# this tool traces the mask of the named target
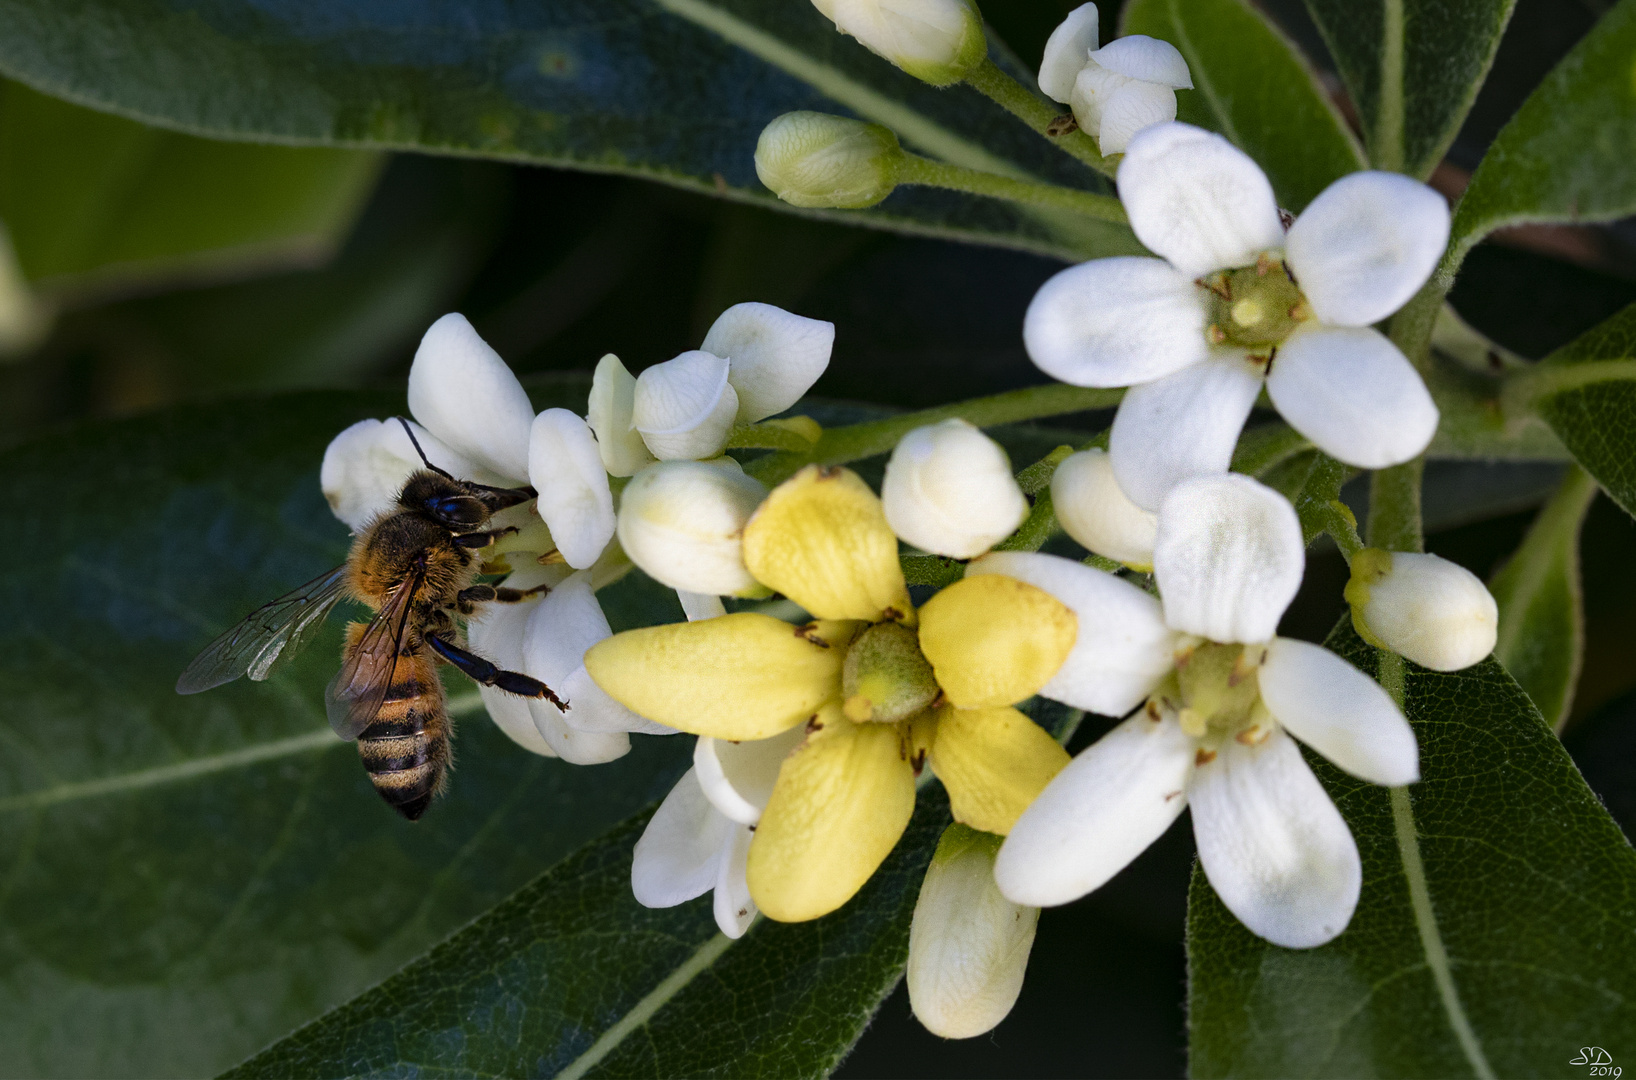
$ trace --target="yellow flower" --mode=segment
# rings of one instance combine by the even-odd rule
[[[805,724],[805,734],[783,760],[750,844],[747,872],[750,891],[758,908],[777,921],[804,921],[835,910],[851,898],[889,854],[912,816],[917,772],[928,762],[948,790],[955,819],[973,828],[1003,835],[1069,758],[1054,739],[1012,706],[1035,694],[1057,674],[1079,637],[1075,612],[1041,588],[998,573],[974,575],[941,591],[916,612],[898,561],[898,544],[876,495],[848,469],[808,467],[772,492],[743,529],[743,554],[750,575],[805,608],[817,621],[798,627],[754,612],[631,631],[601,641],[585,655],[587,673],[615,699],[645,717],[717,741],[761,740]]]

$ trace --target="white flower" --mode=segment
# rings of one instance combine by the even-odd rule
[[[1051,491],[1055,514],[1069,536],[1090,551],[1143,571],[1151,570],[1157,523],[1156,515],[1132,503],[1115,480],[1109,455],[1105,451],[1092,449],[1072,454],[1060,463],[1052,476]]]
[[[634,897],[647,908],[672,907],[714,889],[714,914],[721,932],[732,938],[740,938],[757,914],[746,879],[747,856],[754,829],[770,798],[782,761],[806,734],[803,726],[771,738],[734,743],[701,737],[695,745],[694,766],[681,779],[654,814],[633,852],[632,881]]]
[[[1066,903],[1101,886],[1162,834],[1186,806],[1190,806],[1201,865],[1223,903],[1251,930],[1275,944],[1294,948],[1322,945],[1347,927],[1359,895],[1362,865],[1350,831],[1289,735],[1294,735],[1343,769],[1373,784],[1402,785],[1418,780],[1418,750],[1407,721],[1381,686],[1335,655],[1315,645],[1274,636],[1276,624],[1300,583],[1304,550],[1298,519],[1283,497],[1246,477],[1231,474],[1186,480],[1169,494],[1159,515],[1154,568],[1164,613],[1140,630],[1151,642],[1147,669],[1171,668],[1143,688],[1122,677],[1105,713],[1118,715],[1147,698],[1146,706],[1076,758],[1022,815],[1000,851],[995,873],[1002,892],[1015,903],[1045,906]],[[1101,643],[1130,633],[1134,606],[1116,617],[1081,625],[1081,647],[1121,653],[1125,642]]]
[[[852,36],[875,53],[915,77],[940,87],[960,81],[968,71],[986,58],[987,46],[980,15],[971,0],[813,0],[814,6],[844,33]]]
[[[521,479],[528,476],[528,450],[534,413],[525,390],[498,354],[484,342],[464,316],[453,312],[436,320],[424,335],[411,366],[407,401],[412,415],[459,454],[502,477]]]
[[[1176,90],[1194,86],[1185,59],[1170,43],[1142,35],[1126,35],[1098,49],[1098,15],[1095,5],[1087,3],[1069,14],[1048,39],[1039,75],[1039,87],[1054,100],[1071,105],[1080,127],[1095,138],[1103,155],[1122,153],[1136,134],[1151,125],[1176,119]]]
[[[1013,532],[1028,514],[1029,504],[1013,476],[1005,450],[972,425],[958,418],[912,430],[898,442],[886,467],[881,495],[888,524],[900,538],[927,552],[960,559],[976,557]]]
[[[721,455],[733,425],[756,422],[793,406],[827,368],[834,339],[834,324],[805,318],[764,303],[741,303],[726,310],[709,329],[701,348],[649,368],[634,380],[612,354],[602,358],[593,379],[588,422],[597,435],[606,471],[615,476],[631,475],[653,460],[703,460]]]
[[[1440,671],[1457,671],[1480,661],[1492,652],[1497,641],[1498,605],[1481,580],[1464,568],[1435,555],[1397,552],[1366,548],[1354,555],[1345,596],[1352,609],[1355,627],[1369,642],[1391,650],[1424,667]]]
[[[798,111],[780,115],[765,127],[758,139],[754,158],[758,179],[784,202],[800,207],[857,209],[872,206],[880,202],[896,188],[902,152],[896,136],[884,126],[812,111]]]
[[[991,1030],[1011,1011],[1021,990],[1040,910],[1012,903],[1001,894],[993,876],[994,859],[1002,838],[955,824],[946,829],[925,875],[913,916],[906,975],[907,986],[913,1013],[930,1032],[945,1038],[970,1038]]]
[[[394,507],[397,496],[410,475],[425,466],[403,425],[397,420],[362,420],[341,431],[326,448],[320,472],[320,486],[334,514],[356,534],[376,517]],[[485,473],[418,424],[408,423],[428,461],[458,477],[474,478]]]
[[[1119,193],[1138,239],[1162,258],[1119,257],[1086,262],[1055,275],[1038,291],[1025,317],[1024,340],[1033,362],[1053,377],[1080,386],[1129,386],[1111,433],[1110,453],[1117,482],[1136,505],[1156,511],[1171,487],[1189,477],[1225,471],[1239,432],[1263,384],[1283,418],[1325,452],[1355,467],[1377,469],[1412,459],[1424,450],[1437,428],[1438,411],[1418,373],[1392,343],[1369,326],[1399,309],[1425,283],[1448,241],[1449,213],[1442,195],[1398,173],[1360,172],[1340,179],[1318,196],[1285,233],[1270,185],[1256,163],[1221,137],[1184,124],[1168,123],[1150,127],[1133,140],[1118,170]]]
[[[621,546],[634,563],[659,582],[680,591],[718,595],[737,595],[758,589],[743,562],[741,532],[766,493],[765,487],[731,464],[673,461],[648,467],[633,477],[623,492],[617,528]]]

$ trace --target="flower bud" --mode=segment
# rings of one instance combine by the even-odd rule
[[[823,374],[830,360],[835,330],[834,323],[802,317],[768,304],[750,302],[733,305],[714,321],[702,344],[703,351],[729,360],[728,380],[737,393],[739,423],[755,423],[793,406]]]
[[[913,916],[907,970],[908,993],[914,1014],[931,1033],[947,1038],[970,1038],[991,1030],[1009,1014],[1019,995],[1036,929],[1040,909],[1016,904],[1004,898],[995,882],[993,868],[1002,837],[955,824],[945,830],[925,877]]]
[[[630,476],[655,460],[633,423],[636,381],[615,354],[610,353],[602,357],[595,371],[587,409],[587,420],[596,436],[600,455],[606,470],[612,476]]]
[[[1028,503],[1014,478],[1005,452],[991,439],[963,419],[952,419],[913,430],[898,443],[887,465],[882,486],[882,499],[888,524],[900,538],[928,552],[955,558],[971,558],[981,554],[1015,530],[1028,514]]]
[[[1042,92],[1052,100],[1065,104],[1070,102],[1077,76],[1086,65],[1089,54],[1099,46],[1099,14],[1095,3],[1085,3],[1071,12],[1052,32],[1045,46],[1037,81]]]
[[[865,208],[879,203],[895,189],[902,152],[895,135],[885,127],[843,117],[808,111],[786,113],[769,123],[758,140],[754,159],[759,180],[782,200],[794,206],[809,208]]]
[[[694,350],[644,370],[636,381],[633,405],[633,421],[648,449],[660,460],[695,460],[717,456],[724,447],[738,410],[738,398],[728,379],[730,362],[707,352]]]
[[[972,0],[812,0],[819,11],[834,22],[838,30],[853,37],[881,57],[915,77],[935,86],[946,86],[962,80],[968,71],[987,58],[987,45],[980,14]]]
[[[1464,568],[1435,555],[1386,551],[1367,547],[1353,556],[1351,578],[1343,594],[1351,607],[1355,629],[1371,644],[1389,649],[1428,669],[1451,672],[1473,665],[1493,652],[1497,638],[1498,609],[1495,601],[1480,579]]]
[[[1180,52],[1167,42],[1141,35],[1128,35],[1090,53],[1085,65],[1076,78],[1070,101],[1080,127],[1096,138],[1103,155],[1122,153],[1137,133],[1151,125],[1176,119],[1176,89],[1193,87],[1189,70]]]
[[[1051,492],[1056,516],[1070,537],[1092,552],[1144,571],[1151,570],[1158,516],[1132,503],[1117,483],[1108,454],[1100,448],[1074,453],[1059,465],[1052,477]]]
[[[678,590],[719,595],[739,595],[760,589],[744,565],[741,530],[766,494],[763,485],[739,471],[704,462],[676,461],[658,463],[639,472],[624,489],[616,532],[626,554],[642,570],[661,583]]]

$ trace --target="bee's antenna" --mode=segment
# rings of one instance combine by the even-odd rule
[[[417,453],[421,458],[426,468],[450,480],[454,480],[451,474],[430,462],[419,443],[408,421],[400,416],[395,418],[400,424],[413,445]]]

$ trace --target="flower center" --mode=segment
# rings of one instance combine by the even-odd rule
[[[1288,338],[1300,324],[1312,318],[1311,308],[1280,259],[1264,252],[1254,265],[1231,270],[1218,271],[1199,279],[1197,283],[1209,293],[1209,322],[1205,333],[1212,344],[1224,344],[1255,349],[1274,347]]]
[[[940,693],[931,665],[921,651],[917,634],[896,621],[875,624],[864,631],[851,643],[842,670],[843,709],[847,717],[856,722],[873,721],[891,723],[906,719],[930,706]]]
[[[1202,642],[1177,651],[1175,671],[1148,702],[1148,716],[1158,719],[1167,711],[1173,712],[1185,734],[1200,742],[1199,759],[1201,764],[1213,758],[1219,745],[1229,737],[1246,744],[1258,743],[1271,733],[1271,717],[1259,697],[1258,670],[1265,657],[1265,647]]]

